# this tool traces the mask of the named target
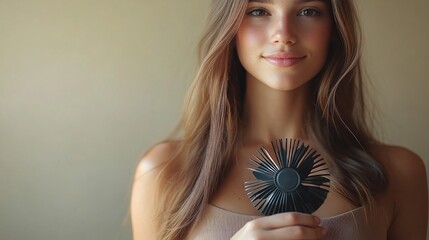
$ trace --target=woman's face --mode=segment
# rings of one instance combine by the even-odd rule
[[[244,18],[236,35],[236,42],[237,50],[240,61],[247,73],[247,79],[252,78],[260,81],[272,88],[280,90],[294,90],[313,78],[322,68],[326,60],[332,29],[332,19],[329,5],[322,0],[249,0]]]

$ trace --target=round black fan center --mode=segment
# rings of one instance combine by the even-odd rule
[[[290,192],[293,191],[298,188],[301,182],[301,179],[299,174],[295,169],[291,168],[284,168],[280,170],[276,173],[275,179],[275,183],[277,187],[286,192]]]

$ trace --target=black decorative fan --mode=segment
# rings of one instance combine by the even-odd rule
[[[312,213],[318,209],[326,199],[330,186],[330,176],[327,165],[321,155],[307,145],[296,139],[280,139],[272,142],[272,146],[275,156],[274,160],[267,150],[262,146],[250,160],[250,169],[256,179],[245,182],[245,190],[249,198],[253,204],[259,211],[265,215],[271,215],[284,212],[295,212]]]

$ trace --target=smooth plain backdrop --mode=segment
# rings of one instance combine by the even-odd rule
[[[209,4],[209,0],[166,0],[158,1],[136,0],[0,0],[0,239],[9,240],[90,240],[131,239],[128,216],[129,196],[135,166],[143,153],[151,146],[165,137],[177,122],[186,90],[195,73],[196,65],[196,44],[201,33]],[[373,84],[371,91],[378,104],[378,130],[382,139],[388,143],[405,146],[416,152],[428,163],[429,159],[428,137],[429,109],[427,105],[429,90],[429,28],[427,22],[428,0],[358,0],[365,36],[365,60],[368,75]]]

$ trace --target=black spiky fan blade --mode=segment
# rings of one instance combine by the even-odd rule
[[[284,212],[292,212],[313,213],[322,205],[326,198],[330,188],[330,174],[326,163],[319,153],[297,139],[279,139],[272,142],[272,149],[274,153],[274,159],[270,154],[265,147],[261,147],[249,162],[251,170],[255,179],[245,182],[245,190],[248,196],[255,208],[265,215],[271,215]]]

